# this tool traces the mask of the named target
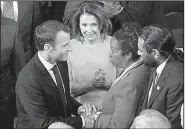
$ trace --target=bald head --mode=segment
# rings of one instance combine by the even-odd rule
[[[159,112],[155,110],[149,109],[145,109],[147,110],[144,110],[135,118],[133,123],[131,127],[132,128],[148,128],[163,129],[170,129],[171,127],[171,125],[167,118],[162,114]]]
[[[66,124],[62,122],[54,122],[56,123],[52,123],[48,128],[49,129],[75,129],[69,125]]]

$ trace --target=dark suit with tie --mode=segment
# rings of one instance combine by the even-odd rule
[[[19,26],[20,33],[24,44],[24,49],[27,63],[31,58],[33,54],[34,55],[37,51],[36,46],[33,39],[33,34],[35,27],[42,23],[42,13],[41,8],[42,4],[38,1],[18,1],[18,18],[17,22]]]
[[[0,89],[0,128],[3,129],[9,129],[13,128],[13,119],[15,115],[16,111],[15,102],[15,95],[14,91],[16,79],[19,73],[24,66],[26,62],[25,61],[24,50],[22,44],[23,44],[20,36],[18,32],[18,26],[15,21],[11,20],[7,18],[1,17],[1,69],[0,78],[1,82]]]
[[[176,61],[174,57],[172,55],[168,60],[156,84],[153,90],[148,104],[147,105],[148,97],[149,89],[150,89],[152,81],[152,77],[150,78],[148,91],[143,104],[143,109],[150,108],[148,109],[153,109],[157,110],[166,116],[171,123],[173,129],[174,128],[182,128],[180,122],[181,122],[180,117],[180,112],[181,106],[184,100],[183,96],[184,86],[184,80],[183,71],[184,71],[183,67],[184,64],[181,62]]]
[[[80,116],[75,117],[71,117],[71,114],[77,115],[77,110],[80,105],[81,107],[81,104],[79,103],[73,98],[70,95],[69,81],[68,74],[68,68],[60,62],[57,63],[64,83],[66,99],[67,101],[67,105],[66,103],[61,97],[59,90],[48,71],[46,69],[38,57],[38,53],[35,54],[35,55],[27,64],[21,71],[16,84],[16,101],[18,113],[17,128],[31,128],[29,129],[38,128],[48,128],[48,126],[54,122],[63,122],[72,126],[76,129],[81,128],[82,128],[82,120]]]

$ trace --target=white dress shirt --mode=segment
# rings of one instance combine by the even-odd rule
[[[15,19],[16,23],[18,19],[18,2],[17,1],[13,1],[13,7]],[[1,6],[2,16],[3,14],[4,1],[1,1]]]
[[[38,57],[49,73],[54,81],[57,87],[57,85],[56,78],[55,78],[52,68],[53,68],[55,64],[52,64],[43,59],[39,52],[38,53]],[[85,120],[83,116],[81,116],[83,125],[81,126],[85,127]],[[64,90],[65,92],[65,87]],[[63,79],[62,82],[63,83]],[[63,86],[64,86],[65,85],[63,85]]]
[[[155,82],[156,85],[157,83],[157,82],[166,64],[171,55],[164,61],[164,62],[157,67],[156,71],[157,75],[155,79],[156,84]],[[148,103],[151,96],[153,87],[153,86],[151,86],[149,92],[148,101]],[[152,81],[153,81],[153,80],[152,79]]]
[[[47,70],[51,76],[57,87],[57,85],[56,78],[55,78],[52,68],[53,68],[55,64],[52,64],[43,59],[39,52],[38,53],[38,57]]]

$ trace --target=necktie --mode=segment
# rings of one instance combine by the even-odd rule
[[[157,81],[157,72],[155,71],[152,77],[152,82],[151,86],[148,97],[148,103],[146,104],[149,104],[149,102],[152,92],[154,89],[156,85]]]
[[[54,75],[56,79],[57,85],[58,88],[62,99],[64,104],[64,106],[65,108],[67,104],[65,92],[64,90],[65,90],[61,75],[57,66],[58,65],[54,65],[54,67],[52,68]]]
[[[13,1],[4,1],[3,10],[3,16],[7,18],[9,18],[15,21],[15,17],[13,5]]]

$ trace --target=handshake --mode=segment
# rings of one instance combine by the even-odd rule
[[[78,113],[82,118],[84,120],[83,123],[83,127],[88,128],[92,128],[96,127],[98,120],[99,117],[103,112],[98,108],[93,105],[92,105],[89,103],[84,103],[83,105],[78,108]]]
[[[92,80],[92,86],[97,87],[95,88],[100,88],[107,89],[108,90],[112,84],[112,81],[108,81],[108,79],[107,79],[105,71],[101,69],[97,70],[99,71],[96,71]]]

